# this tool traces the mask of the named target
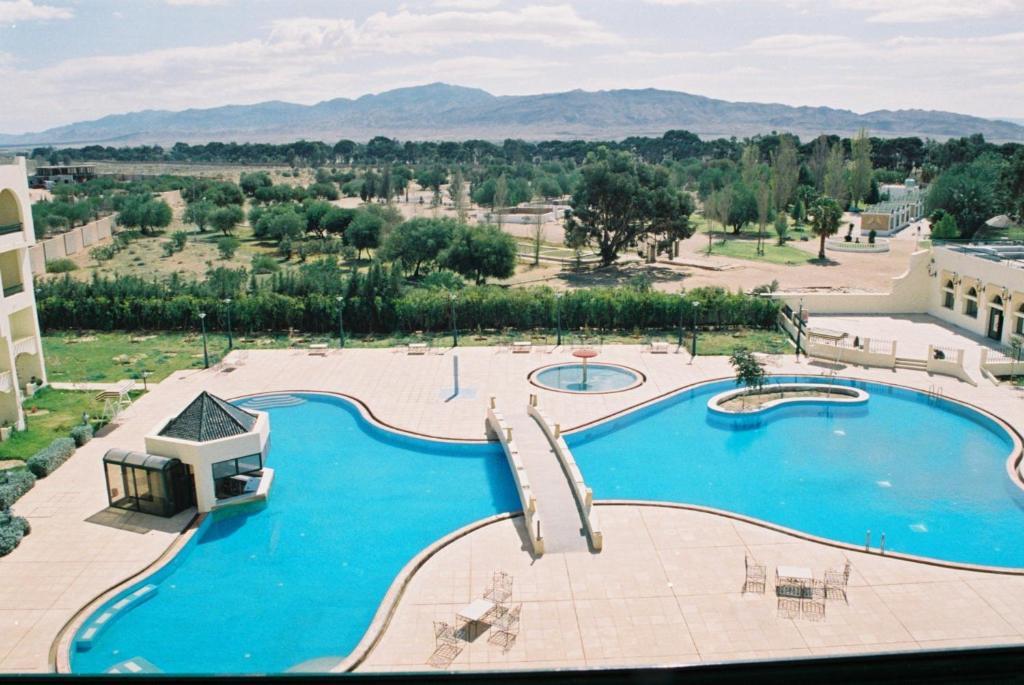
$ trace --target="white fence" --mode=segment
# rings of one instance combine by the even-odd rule
[[[492,396],[489,401],[486,423],[489,432],[497,437],[502,446],[511,470],[523,510],[528,535],[535,554],[542,555],[544,551],[543,539],[541,535],[541,518],[538,511],[536,498],[530,485],[528,476],[517,447],[513,439],[512,429],[505,420],[502,414],[496,408],[496,399]]]

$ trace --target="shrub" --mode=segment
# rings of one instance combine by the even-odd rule
[[[437,270],[424,277],[421,282],[421,286],[428,289],[462,290],[466,285],[463,278],[454,272],[447,270]]]
[[[64,273],[76,270],[78,269],[78,265],[72,260],[68,258],[61,258],[49,261],[45,265],[47,273]]]
[[[184,249],[188,241],[189,236],[187,231],[178,231],[172,232],[171,241],[176,251],[180,251]]]
[[[75,451],[75,440],[69,437],[55,439],[50,445],[42,449],[27,460],[26,464],[30,471],[38,478],[44,478],[53,472],[69,458]]]
[[[259,274],[267,274],[274,273],[280,270],[280,266],[274,258],[266,254],[260,254],[252,256],[251,267],[252,273]]]
[[[31,489],[35,483],[36,478],[30,471],[21,469],[7,469],[0,472],[0,510],[8,509],[23,495]]]
[[[28,535],[30,531],[30,526],[27,520],[21,517],[15,516],[8,510],[2,510],[0,513],[0,556],[4,556],[8,554],[16,548],[24,536]]]
[[[75,426],[71,429],[70,434],[71,439],[73,439],[76,446],[80,447],[87,443],[93,436],[93,429],[91,425],[87,424],[83,424]]]
[[[228,260],[233,257],[240,245],[240,241],[236,238],[229,236],[225,236],[217,239],[217,247],[223,260]]]
[[[876,236],[877,234],[876,232],[874,229],[870,230],[868,236],[868,240],[870,244],[874,244],[876,240]]]
[[[119,251],[115,245],[105,245],[107,246],[102,246],[91,249],[89,253],[92,258],[98,262],[111,260],[117,253]]]

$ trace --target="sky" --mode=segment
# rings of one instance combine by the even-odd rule
[[[307,104],[439,81],[484,89],[498,95],[530,94],[578,89],[663,88],[730,100],[838,107],[864,112],[880,109],[936,109],[987,117],[1024,119],[1024,0],[407,0],[403,2],[341,0],[0,0],[0,133],[23,133],[116,113],[152,109],[181,109],[282,100]]]

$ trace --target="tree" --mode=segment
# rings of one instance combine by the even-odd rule
[[[764,240],[766,228],[770,215],[772,199],[772,191],[770,178],[768,176],[769,172],[766,166],[758,181],[756,187],[756,203],[758,223],[759,228],[757,250],[758,254],[764,254]]]
[[[824,190],[824,181],[830,153],[830,148],[829,137],[825,135],[821,135],[815,141],[812,147],[812,152],[807,164],[809,170],[815,187],[819,192]]]
[[[209,216],[209,223],[215,230],[219,230],[226,236],[230,235],[238,224],[242,222],[244,216],[241,208],[234,205],[231,205],[214,209]]]
[[[837,142],[830,150],[825,167],[824,182],[824,194],[832,198],[839,204],[841,208],[845,206],[847,201],[849,186],[845,157],[842,144]]]
[[[498,227],[502,228],[504,214],[502,210],[505,209],[508,203],[508,183],[505,175],[502,173],[494,183],[491,206],[497,222]]]
[[[772,160],[773,198],[775,208],[780,211],[785,211],[792,199],[799,180],[799,158],[796,143],[791,135],[783,135],[780,139],[780,145]]]
[[[262,187],[268,188],[272,186],[273,182],[269,174],[263,170],[259,172],[245,173],[240,174],[239,186],[248,197],[253,197],[258,189]]]
[[[331,207],[320,220],[320,228],[325,234],[329,234],[343,236],[346,230],[353,221],[356,215],[356,210],[336,207]]]
[[[233,257],[240,245],[240,241],[233,236],[226,235],[217,239],[217,247],[222,260],[228,261]]]
[[[533,266],[539,265],[541,248],[544,240],[545,232],[542,213],[538,212],[534,218],[534,221],[530,232],[530,236],[533,255]]]
[[[515,239],[494,225],[472,226],[461,225],[455,232],[451,244],[444,252],[440,260],[444,266],[468,278],[473,278],[477,285],[483,284],[488,277],[507,278],[514,274],[517,260],[517,247]]]
[[[824,196],[817,200],[812,210],[811,225],[812,232],[820,238],[820,242],[818,260],[826,260],[825,243],[826,238],[837,233],[842,217],[843,211],[840,205],[832,197]]]
[[[290,239],[300,238],[306,227],[306,219],[297,206],[292,204],[281,204],[272,206],[260,215],[254,225],[254,234],[259,238],[268,238],[274,240],[281,241],[286,238]]]
[[[712,253],[713,231],[713,226],[712,221],[718,221],[721,225],[724,233],[728,224],[732,209],[732,202],[733,194],[731,189],[723,189],[714,193],[708,200],[706,204],[705,214],[708,221],[708,255]]]
[[[656,237],[663,233],[666,240],[675,240],[693,234],[688,220],[693,201],[681,191],[671,186],[667,169],[639,162],[629,153],[601,148],[589,155],[581,170],[581,180],[572,196],[572,212],[567,223],[567,241],[578,242],[584,238],[596,243],[603,265],[613,263],[621,250],[643,237]]]
[[[932,226],[931,233],[931,237],[937,239],[955,239],[960,237],[960,231],[955,218],[952,214],[944,213],[940,219]]]
[[[317,200],[307,200],[304,204],[304,213],[306,220],[306,231],[322,237],[326,236],[327,231],[324,225],[327,215],[336,208],[328,202]]]
[[[869,196],[873,175],[873,168],[871,154],[871,141],[863,127],[851,141],[852,163],[849,175],[850,185],[850,193],[855,207]]]
[[[1020,220],[1024,222],[1024,147],[1019,146],[1013,156],[1003,168],[999,185],[999,190],[1002,197],[1001,202],[1007,213],[1017,216]]]
[[[199,232],[205,232],[209,222],[209,217],[216,207],[207,200],[198,200],[188,204],[183,214],[183,220],[196,226]]]
[[[457,218],[460,223],[466,223],[467,215],[467,209],[465,183],[461,168],[456,168],[452,181],[449,187],[449,194],[454,205],[457,214]]]
[[[740,347],[735,349],[730,358],[730,362],[736,372],[736,385],[742,385],[747,389],[741,397],[741,401],[745,407],[745,398],[748,393],[760,391],[764,384],[765,374],[764,365],[748,349]]]
[[[773,226],[777,236],[777,246],[784,246],[787,239],[787,235],[789,231],[789,226],[786,214],[780,211],[776,215]]]
[[[137,228],[144,234],[149,234],[153,228],[165,228],[170,224],[173,216],[170,206],[162,200],[157,200],[147,194],[131,195],[122,202],[117,221],[119,225],[130,228]]]
[[[447,182],[448,177],[447,170],[440,166],[433,166],[420,169],[417,173],[416,180],[419,185],[425,189],[431,190],[433,194],[432,205],[436,206],[440,205],[441,199],[441,186]]]
[[[1006,162],[996,154],[986,153],[969,163],[955,164],[936,178],[929,189],[927,200],[928,212],[943,209],[954,216],[963,237],[970,238],[983,226],[986,221],[1002,209],[998,189]]]
[[[359,211],[345,232],[345,242],[357,249],[357,259],[363,250],[373,249],[378,247],[384,222],[378,215],[365,211]]]
[[[452,238],[459,224],[452,219],[414,218],[399,225],[386,237],[381,253],[381,257],[388,260],[401,262],[406,269],[412,268],[412,278],[418,278],[422,267],[438,260],[440,254],[451,244]]]

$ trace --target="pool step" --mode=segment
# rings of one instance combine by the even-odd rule
[[[306,403],[304,399],[290,395],[268,395],[247,400],[242,403],[243,407],[260,410],[283,407],[297,406]]]
[[[76,640],[76,650],[82,652],[90,650],[101,632],[126,612],[155,596],[158,590],[157,586],[153,584],[146,584],[116,602],[89,622]]]
[[[120,662],[109,668],[105,673],[112,674],[134,674],[163,673],[163,671],[147,660],[142,657],[133,657],[133,658]]]

